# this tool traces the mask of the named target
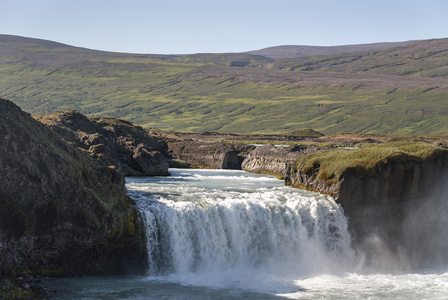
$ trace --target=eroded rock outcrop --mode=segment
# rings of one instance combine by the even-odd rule
[[[166,145],[156,137],[151,135],[143,128],[125,120],[110,118],[88,117],[81,114],[74,110],[69,111],[60,112],[39,116],[34,116],[37,120],[47,125],[64,139],[77,147],[86,151],[92,156],[110,165],[115,165],[127,175],[145,175],[149,176],[158,175],[169,175],[168,168],[168,164],[163,154],[166,152]]]
[[[330,184],[327,184],[327,181],[319,178],[315,176],[310,176],[306,174],[303,170],[296,168],[292,162],[288,167],[285,174],[285,182],[287,185],[291,185],[298,188],[314,191],[332,196],[335,199],[339,199],[339,193],[341,185],[343,181],[334,181]]]
[[[242,164],[242,169],[249,172],[270,174],[282,178],[286,175],[290,164],[294,163],[297,158],[302,155],[326,149],[321,147],[311,146],[280,146],[277,147],[273,145],[269,144],[267,145],[257,147],[247,155]]]
[[[86,153],[67,143],[47,127],[34,119],[10,101],[0,99],[0,270],[0,274],[76,275],[85,274],[108,274],[119,273],[129,268],[135,271],[143,271],[146,248],[142,230],[137,217],[137,213],[126,193],[123,174],[119,172],[116,167],[100,163]]]
[[[192,165],[205,168],[222,169],[241,169],[241,165],[244,158],[247,153],[254,148],[253,146],[218,143],[207,143],[192,141],[182,141],[178,142],[169,143],[169,149],[173,158],[182,160]]]

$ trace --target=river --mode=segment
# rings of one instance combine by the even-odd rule
[[[351,248],[351,238],[343,211],[329,196],[289,187],[275,177],[229,170],[171,169],[172,177],[127,177],[128,194],[135,200],[145,224],[148,243],[148,276],[91,277],[44,280],[43,286],[57,290],[52,299],[446,299],[448,295],[448,273],[443,269],[388,273],[365,268],[361,254]]]

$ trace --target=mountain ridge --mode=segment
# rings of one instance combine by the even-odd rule
[[[404,46],[420,41],[421,40],[410,40],[412,41],[394,42],[385,42],[362,44],[336,45],[332,46],[323,46],[301,45],[282,45],[269,47],[257,50],[244,52],[246,53],[260,55],[270,58],[290,58],[307,56],[324,55],[339,54],[360,52],[377,51]]]
[[[424,40],[413,40],[398,42],[383,42],[360,44],[337,45],[325,46],[301,45],[283,45],[271,46],[260,49],[247,51],[238,52],[210,53],[204,52],[181,54],[168,54],[146,53],[134,53],[100,50],[77,46],[44,39],[6,34],[0,34],[0,44],[6,42],[35,43],[48,46],[85,50],[106,53],[128,55],[152,55],[172,57],[177,57],[197,55],[216,55],[250,54],[258,56],[264,56],[267,58],[291,58],[305,56],[325,55],[368,51],[383,50],[407,45]],[[290,56],[290,54],[269,54],[267,53],[283,52],[279,50],[283,50],[288,53],[293,52],[295,55]],[[304,51],[298,53],[296,51]]]

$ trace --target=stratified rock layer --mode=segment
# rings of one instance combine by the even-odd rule
[[[241,169],[241,165],[245,155],[249,151],[254,148],[253,146],[217,143],[206,143],[191,141],[183,141],[179,142],[173,142],[169,144],[169,149],[173,158],[182,160],[192,165],[205,168],[222,169]]]
[[[121,273],[128,269],[143,271],[146,248],[141,227],[137,219],[137,213],[126,193],[123,175],[115,167],[100,163],[95,159],[64,141],[46,126],[35,120],[10,101],[0,99],[0,190],[0,274],[78,275],[83,274],[106,274]]]
[[[242,169],[249,172],[270,174],[282,178],[286,175],[290,164],[294,163],[299,156],[310,153],[323,150],[324,148],[313,146],[289,146],[285,147],[281,146],[274,146],[269,144],[267,145],[257,147],[246,156],[242,164]]]
[[[377,167],[377,172],[371,175],[361,175],[354,169],[349,170],[338,181],[332,181],[328,186],[324,180],[305,174],[302,170],[298,169],[288,172],[285,179],[287,184],[331,195],[342,206],[347,217],[353,234],[354,244],[365,256],[366,262],[373,265],[379,265],[383,268],[417,268],[438,267],[439,263],[448,261],[448,245],[444,241],[448,236],[445,228],[448,224],[446,217],[448,210],[448,151],[440,150],[425,158],[418,158],[411,156],[403,155],[396,159],[392,159]],[[390,257],[389,261],[383,258]]]

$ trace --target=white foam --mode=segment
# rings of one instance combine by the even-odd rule
[[[423,274],[378,274],[362,275],[354,273],[349,273],[339,276],[327,274],[298,280],[294,282],[296,286],[301,288],[301,291],[293,293],[277,294],[281,296],[294,299],[404,299],[446,299],[448,292],[448,273],[442,274],[433,273]]]
[[[282,182],[272,177],[237,172],[239,176],[234,176],[235,171],[223,172],[202,171],[200,178],[208,184],[186,184],[182,180],[172,184],[158,184],[157,179],[137,180],[133,182],[129,179],[127,185],[130,194],[137,202],[146,225],[148,238],[149,275],[169,276],[187,284],[215,287],[228,284],[253,290],[259,289],[279,292],[297,290],[291,278],[324,271],[339,270],[353,255],[350,245],[351,239],[347,229],[347,222],[340,207],[330,198],[316,193],[302,192],[283,186]],[[273,182],[258,190],[251,187],[244,191],[254,177],[259,182]],[[227,186],[229,190],[218,189],[216,185]],[[189,174],[182,178],[199,177]],[[237,177],[239,182],[234,182]]]
[[[174,170],[173,177],[127,178],[127,186],[130,194],[136,201],[147,227],[149,263],[147,280],[152,282],[167,281],[183,285],[221,289],[238,289],[278,295],[283,297],[296,299],[445,299],[448,294],[448,274],[443,273],[409,274],[365,274],[350,245],[351,239],[342,209],[329,197],[315,193],[291,188],[273,177],[245,173],[241,171],[205,170],[180,170]]]

